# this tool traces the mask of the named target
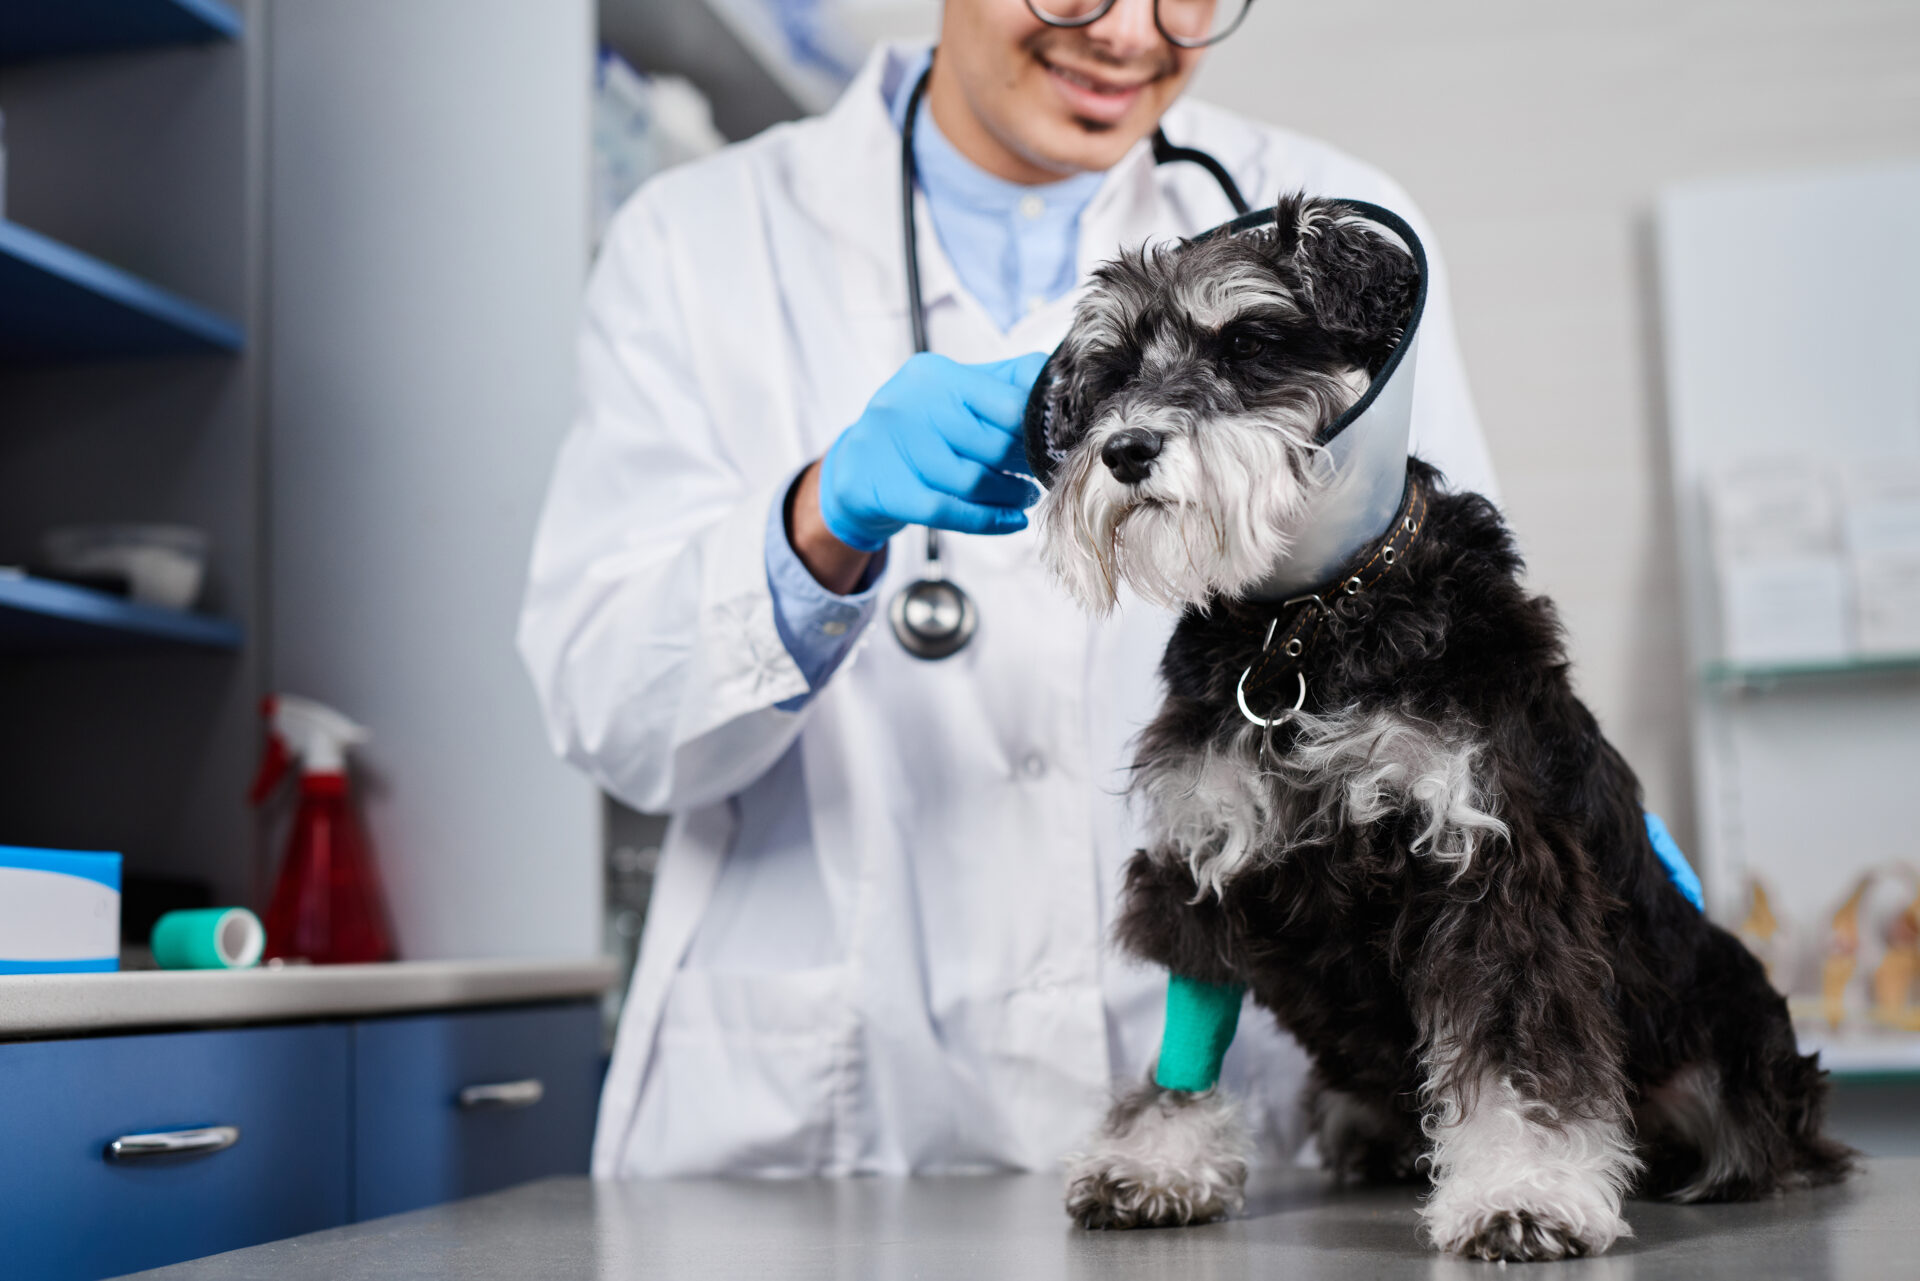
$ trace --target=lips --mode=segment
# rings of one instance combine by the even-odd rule
[[[1040,62],[1057,92],[1073,115],[1108,125],[1119,123],[1139,99],[1151,81],[1130,84],[1111,81],[1040,58]]]

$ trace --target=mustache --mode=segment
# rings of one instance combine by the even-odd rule
[[[1164,79],[1178,74],[1180,67],[1179,54],[1162,40],[1150,55],[1128,59],[1117,57],[1083,28],[1043,27],[1023,40],[1023,47],[1029,53],[1070,65],[1077,59],[1105,70],[1123,74],[1128,81]],[[1054,60],[1055,53],[1063,56]]]

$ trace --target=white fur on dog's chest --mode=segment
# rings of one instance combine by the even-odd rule
[[[1218,892],[1238,873],[1283,857],[1288,849],[1304,840],[1328,838],[1344,826],[1366,827],[1414,810],[1425,820],[1412,849],[1435,859],[1464,868],[1486,837],[1508,835],[1479,765],[1484,746],[1476,734],[1386,709],[1361,710],[1357,707],[1323,715],[1300,715],[1292,746],[1283,754],[1262,754],[1262,732],[1250,724],[1227,741],[1142,759],[1136,790],[1145,800],[1155,853],[1185,860],[1199,886]]]

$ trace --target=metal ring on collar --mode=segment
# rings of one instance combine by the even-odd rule
[[[1257,716],[1249,707],[1244,690],[1245,683],[1252,671],[1251,664],[1243,673],[1237,685],[1236,694],[1240,711],[1251,722],[1263,728],[1270,728],[1291,718],[1303,708],[1306,695],[1306,682],[1303,672],[1296,672],[1299,685],[1298,697],[1292,708],[1269,720]]]

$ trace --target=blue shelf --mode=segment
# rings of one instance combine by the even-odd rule
[[[239,351],[245,334],[237,323],[108,264],[12,222],[0,221],[0,360],[12,363]]]
[[[7,0],[0,4],[0,64],[144,47],[238,38],[243,26],[237,12],[221,0]]]
[[[54,652],[173,645],[222,650],[238,649],[244,634],[238,624],[210,616],[140,604],[77,586],[16,575],[0,575],[0,653]]]

